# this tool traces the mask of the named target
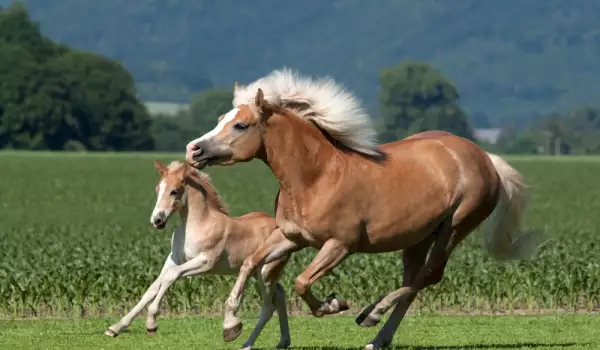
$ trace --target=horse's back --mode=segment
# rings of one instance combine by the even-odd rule
[[[429,165],[441,168],[447,167],[458,172],[451,174],[447,179],[453,178],[457,179],[454,191],[454,201],[471,201],[475,207],[487,203],[486,207],[495,205],[497,192],[500,184],[497,172],[487,152],[470,140],[445,131],[433,130],[415,134],[397,142],[389,147],[397,152],[401,152],[411,146],[415,148],[414,154],[422,157],[421,151],[426,152],[428,143],[436,143],[445,149],[446,156],[442,153],[432,157],[427,157],[429,161],[437,159]],[[448,166],[451,163],[455,165]]]
[[[368,230],[374,233],[380,242],[373,241],[368,249],[381,250],[380,245],[390,245],[390,249],[396,249],[415,244],[421,238],[422,232],[431,232],[446,217],[452,214],[463,201],[469,201],[475,206],[485,203],[496,193],[497,176],[487,154],[473,142],[444,131],[427,131],[406,138],[381,145],[381,149],[388,155],[383,163],[372,166],[371,171],[353,181],[367,181],[375,186],[362,186],[363,190],[355,190],[368,205],[366,220],[369,224]],[[400,243],[396,242],[396,232],[405,232]],[[417,215],[414,210],[415,205],[419,207]]]

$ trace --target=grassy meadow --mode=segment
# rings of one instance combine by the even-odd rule
[[[156,158],[165,162],[181,158],[182,154],[67,154],[2,152],[0,156],[0,295],[0,315],[5,317],[42,316],[72,317],[77,316],[109,317],[113,320],[135,304],[158,273],[169,250],[170,233],[177,223],[176,217],[165,232],[151,228],[149,217],[155,201],[155,188],[158,178],[151,161]],[[480,235],[476,232],[460,245],[451,258],[443,283],[422,292],[411,311],[419,313],[544,313],[557,311],[594,311],[600,304],[600,267],[598,245],[600,225],[600,188],[598,182],[600,171],[600,158],[540,158],[508,157],[509,162],[524,174],[532,190],[531,204],[525,218],[525,227],[542,231],[552,239],[532,260],[501,264],[490,259],[482,248]],[[379,296],[399,287],[402,265],[398,252],[380,255],[360,255],[349,258],[332,274],[323,278],[314,288],[315,294],[323,296],[333,291],[350,302],[351,309],[359,309]],[[272,212],[277,185],[269,170],[258,161],[229,167],[212,168],[207,170],[234,215],[255,211]],[[163,314],[219,314],[234,281],[233,277],[198,276],[177,281],[168,294],[163,305]],[[298,313],[307,311],[293,291],[293,281],[315,254],[314,249],[296,253],[287,269],[283,282],[286,289],[290,308]],[[244,312],[257,312],[259,299],[254,288],[250,288],[243,304]]]

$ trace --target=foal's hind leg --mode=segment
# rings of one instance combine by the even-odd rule
[[[250,276],[259,265],[277,260],[295,251],[302,249],[306,245],[301,242],[295,242],[290,240],[285,237],[278,227],[269,236],[259,249],[252,255],[246,258],[240,269],[237,279],[225,305],[224,319],[223,324],[223,335],[224,341],[228,342],[237,339],[241,333],[242,329],[242,321],[236,314],[239,308],[246,282]]]
[[[332,270],[344,260],[348,255],[349,251],[346,245],[334,239],[329,239],[322,247],[309,266],[295,279],[295,290],[310,308],[314,316],[319,317],[329,314],[334,314],[348,309],[348,305],[346,301],[337,299],[334,294],[327,297],[325,301],[318,300],[310,291],[313,284],[323,276]]]
[[[291,342],[285,300],[285,294],[283,288],[277,281],[279,279],[283,269],[289,258],[287,257],[281,260],[265,265],[261,270],[260,274],[256,276],[258,289],[261,294],[262,302],[262,307],[258,322],[248,339],[242,346],[242,350],[250,350],[265,326],[272,317],[276,308],[279,314],[280,334],[280,342],[276,348],[288,348]],[[283,313],[281,310],[281,305],[283,305]]]

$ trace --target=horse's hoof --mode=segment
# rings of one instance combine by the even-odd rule
[[[374,350],[386,348],[390,346],[392,342],[391,341],[387,341],[376,347],[374,344],[369,344],[364,347],[363,350]]]
[[[287,340],[289,341],[281,341],[276,347],[276,349],[286,349],[290,347],[291,343],[291,341]]]
[[[118,333],[109,328],[103,333],[108,336],[113,337],[113,338],[118,336]]]
[[[223,331],[223,338],[225,342],[229,342],[233,341],[238,338],[241,334],[242,332],[243,326],[241,322],[240,322],[228,328],[224,328]]]
[[[153,327],[155,328],[146,328],[146,331],[149,336],[154,336],[156,334],[158,327]]]
[[[364,327],[373,327],[377,325],[380,321],[380,319],[378,318],[373,317],[369,314],[367,314],[361,313],[355,320],[355,321],[359,326]]]

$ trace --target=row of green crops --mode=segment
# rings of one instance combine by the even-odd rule
[[[169,250],[170,231],[156,231],[150,226],[149,217],[155,198],[154,189],[158,178],[149,155],[56,155],[52,154],[0,153],[0,313],[6,316],[118,314],[133,306],[156,276]],[[532,189],[532,202],[526,217],[526,226],[546,233],[552,239],[532,260],[502,265],[489,259],[481,247],[481,237],[475,232],[453,254],[442,283],[421,293],[414,310],[467,311],[574,309],[592,310],[600,304],[600,266],[597,245],[600,223],[600,188],[597,184],[600,167],[600,158],[570,160],[509,158],[510,162],[523,172]],[[360,255],[349,258],[332,274],[323,278],[313,289],[321,296],[334,292],[348,300],[354,309],[359,309],[383,294],[399,287],[402,271],[400,252],[378,255]],[[213,168],[208,171],[234,215],[260,210],[272,213],[276,184],[268,169],[260,163],[253,162],[225,168]],[[234,282],[234,277],[198,276],[178,281],[167,295],[162,310],[176,313],[219,312]],[[314,249],[296,253],[288,266],[283,280],[291,309],[304,309],[293,289],[293,281],[315,254]],[[259,300],[255,288],[250,288],[243,305],[244,310],[256,310]],[[159,159],[167,162],[181,156],[159,155]],[[168,226],[175,228],[177,219]]]

